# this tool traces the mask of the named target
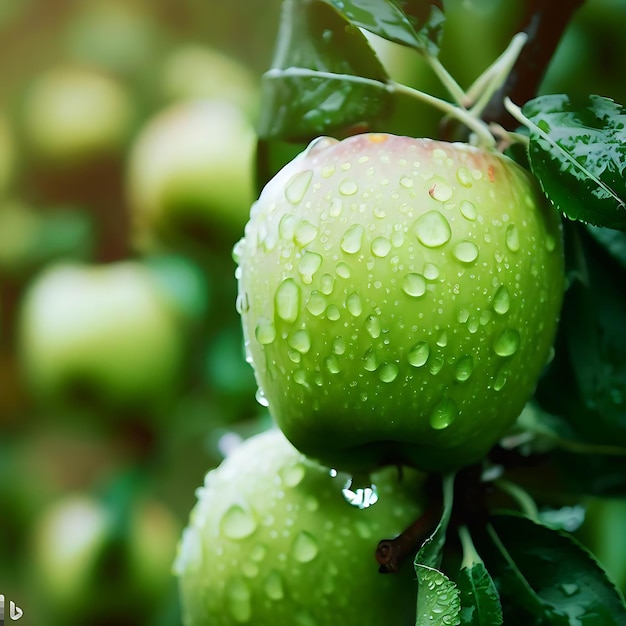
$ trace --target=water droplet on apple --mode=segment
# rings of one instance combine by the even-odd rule
[[[360,509],[364,509],[374,505],[379,500],[378,491],[376,485],[372,484],[365,486],[359,486],[355,484],[355,480],[351,477],[342,490],[342,493],[346,501],[352,506]]]
[[[232,576],[226,583],[225,594],[227,609],[232,618],[237,622],[242,624],[249,622],[252,614],[251,605],[251,593],[244,579],[239,576]]]
[[[421,216],[415,223],[415,232],[418,239],[424,246],[431,248],[438,247],[448,242],[451,236],[451,228],[446,218],[439,211],[429,211]]]
[[[378,338],[381,332],[381,328],[379,318],[371,314],[367,319],[365,324],[365,328],[369,335],[374,339]]]
[[[412,297],[418,297],[423,296],[426,291],[427,284],[425,278],[421,274],[413,273],[409,273],[404,276],[402,287],[403,291],[408,295]]]
[[[452,197],[453,193],[452,187],[442,180],[438,180],[437,182],[433,183],[429,190],[429,195],[434,199],[440,202],[444,202],[448,201]]]
[[[347,297],[346,302],[346,307],[352,316],[356,317],[360,316],[363,310],[362,303],[360,297],[357,293],[352,293]]]
[[[476,220],[477,216],[477,210],[475,205],[471,202],[465,199],[460,205],[459,209],[464,218],[470,221]]]
[[[474,362],[472,356],[465,356],[460,359],[456,362],[455,377],[459,382],[463,382],[469,379],[473,371],[474,366]]]
[[[310,295],[306,307],[309,312],[316,317],[321,315],[325,311],[327,303],[325,297],[318,291],[313,291]]]
[[[345,179],[339,183],[339,191],[342,195],[346,196],[350,196],[356,194],[358,190],[358,184],[353,180],[349,179]]]
[[[313,560],[317,555],[319,551],[319,547],[315,538],[308,531],[301,531],[296,537],[292,546],[292,554],[297,561],[301,563],[307,563]]]
[[[510,296],[508,288],[505,285],[501,285],[497,290],[494,295],[492,303],[494,311],[498,314],[502,315],[506,314],[509,310],[510,306]]]
[[[404,176],[400,178],[400,185],[404,188],[410,189],[414,186],[414,182],[412,178]]]
[[[306,470],[305,466],[301,463],[296,461],[294,463],[283,466],[279,472],[280,477],[285,486],[292,488],[297,486],[305,476]]]
[[[266,595],[272,600],[279,600],[283,599],[284,595],[283,583],[281,574],[277,570],[272,570],[265,579],[263,587]]]
[[[456,259],[464,263],[473,263],[478,257],[479,253],[479,249],[473,242],[465,240],[456,244],[453,250],[453,253]]]
[[[436,406],[431,410],[429,417],[429,422],[432,428],[436,430],[441,430],[447,428],[457,418],[457,409],[453,401],[445,395]]]
[[[268,320],[262,317],[257,324],[255,330],[255,336],[258,342],[263,345],[271,344],[274,340],[276,335],[276,331],[273,323]]]
[[[385,363],[378,372],[378,375],[381,381],[387,383],[393,382],[397,377],[399,372],[399,368],[397,364],[393,363]]]
[[[383,258],[387,256],[391,249],[391,242],[386,238],[381,236],[376,238],[372,241],[371,248],[372,253],[379,258]]]
[[[343,262],[338,262],[336,268],[336,272],[339,277],[346,279],[350,277],[351,273],[349,265]]]
[[[314,241],[318,234],[318,230],[317,227],[307,220],[301,220],[296,226],[294,234],[294,239],[297,244],[302,247],[305,246]]]
[[[305,284],[311,284],[313,276],[320,268],[323,260],[322,256],[314,252],[307,251],[303,255],[300,260],[298,267],[298,270],[301,275],[302,279]]]
[[[312,170],[305,170],[294,175],[288,182],[285,188],[285,198],[292,204],[298,204],[303,198],[310,184],[312,178],[313,172]]]
[[[256,390],[255,394],[255,398],[259,405],[264,406],[262,407],[267,407],[269,406],[269,402],[262,389],[260,387]]]
[[[424,264],[423,275],[426,279],[431,280],[435,280],[439,277],[440,273],[438,266],[432,263],[428,262]]]
[[[322,274],[320,281],[320,289],[324,295],[330,295],[334,288],[335,278],[330,274]]]
[[[494,351],[498,356],[507,357],[514,355],[518,350],[520,342],[520,335],[515,329],[505,329],[496,340],[493,347]]]
[[[364,229],[360,224],[355,224],[348,228],[341,239],[340,246],[343,251],[349,254],[356,254],[361,248]]]
[[[467,188],[471,187],[472,183],[472,177],[470,172],[464,167],[460,167],[457,171],[456,176],[457,180],[462,186]]]
[[[276,290],[275,299],[275,304],[277,315],[283,320],[290,323],[295,322],[298,316],[300,307],[300,289],[293,279],[289,278],[283,281]]]
[[[414,367],[422,367],[428,360],[430,353],[430,345],[425,341],[420,341],[410,349],[407,355],[407,359],[410,365]]]
[[[495,391],[499,391],[503,388],[507,381],[506,373],[503,369],[498,372],[495,381],[494,379],[493,387]]]
[[[332,137],[325,136],[321,136],[312,140],[305,149],[302,154],[304,156],[312,156],[317,155],[325,150],[330,147],[340,142]]]
[[[235,503],[228,508],[220,520],[220,530],[223,535],[231,539],[240,540],[249,536],[257,529],[257,523],[251,511],[240,504]]]
[[[514,224],[509,224],[506,229],[505,234],[505,242],[508,249],[512,252],[516,252],[520,249],[519,232],[517,226]]]
[[[371,348],[367,350],[364,356],[364,368],[368,371],[372,372],[376,370],[379,366],[379,362],[374,350]]]
[[[336,374],[340,372],[340,368],[338,359],[335,355],[331,355],[325,359],[325,365],[328,371],[332,374]]]

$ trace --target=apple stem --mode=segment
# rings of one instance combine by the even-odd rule
[[[403,560],[409,555],[414,555],[436,525],[441,515],[440,503],[435,502],[426,509],[423,514],[394,539],[384,539],[379,542],[376,550],[375,557],[380,566],[379,572],[385,574],[397,574]]]
[[[467,97],[465,92],[436,56],[430,55],[425,55],[430,66],[439,79],[442,84],[448,91],[450,95],[453,99],[460,107],[464,107]]]
[[[394,81],[389,81],[387,88],[390,92],[403,94],[431,105],[465,125],[474,132],[478,140],[479,145],[486,149],[493,149],[497,146],[495,139],[491,133],[487,124],[471,112],[454,104],[414,88],[403,85]]]

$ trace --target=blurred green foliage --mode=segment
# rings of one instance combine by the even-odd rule
[[[144,128],[172,107],[197,99],[228,101],[252,126],[258,105],[259,76],[269,67],[278,24],[279,0],[1,0],[0,5],[0,297],[0,592],[23,608],[26,624],[173,626],[180,623],[175,584],[170,568],[178,538],[206,471],[218,464],[232,445],[269,425],[266,411],[256,403],[254,375],[244,360],[231,249],[241,233],[248,206],[223,206],[229,190],[205,190],[192,198],[169,198],[161,208],[174,223],[173,231],[146,233],[129,196],[129,158]],[[55,264],[72,262],[103,269],[125,260],[145,269],[158,285],[162,307],[176,335],[174,378],[167,394],[155,388],[158,402],[115,388],[113,372],[128,366],[129,354],[139,353],[149,360],[174,359],[170,354],[151,354],[141,340],[153,345],[163,338],[131,331],[117,357],[112,334],[125,332],[124,294],[111,282],[93,293],[78,285],[57,296],[65,305],[30,311],[48,332],[50,351],[43,350],[42,362],[70,349],[62,340],[73,333],[85,356],[64,381],[65,388],[42,393],[23,354],[25,296]],[[572,22],[548,72],[543,91],[594,92],[626,103],[626,85],[620,72],[625,56],[626,6],[617,0],[589,0]],[[447,1],[448,22],[442,46],[442,61],[466,85],[507,45],[523,10],[523,0]],[[622,586],[626,586],[626,544],[605,541],[624,518],[623,501],[605,505],[593,501],[581,534]],[[398,79],[436,93],[434,79],[422,62],[402,48],[377,42],[380,55]],[[437,135],[438,114],[425,108],[406,110],[399,106],[389,121],[390,131],[396,118],[412,114],[416,134]],[[139,387],[150,390],[150,363],[133,358]],[[90,354],[109,343],[108,363],[86,366]],[[103,302],[85,319],[83,296]],[[99,326],[110,340],[90,343]]]

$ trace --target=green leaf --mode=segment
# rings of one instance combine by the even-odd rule
[[[460,605],[459,592],[454,583],[444,574],[438,570],[442,557],[442,553],[446,538],[446,534],[452,512],[454,485],[454,475],[447,475],[443,481],[443,507],[441,520],[433,533],[422,545],[415,558],[414,565],[418,582],[418,597],[416,626],[455,626],[460,624]]]
[[[466,626],[499,626],[503,623],[502,610],[497,589],[489,573],[482,562],[478,562],[469,567],[461,568],[456,580],[460,592],[461,610],[461,625]]]
[[[493,549],[482,551],[487,566],[500,590],[503,602],[505,624],[517,624],[521,615],[526,614],[525,623],[540,623],[573,626],[618,626],[626,623],[626,606],[622,595],[592,555],[574,539],[565,533],[548,528],[518,514],[513,513],[492,516],[488,529]],[[528,621],[529,613],[535,621]]]
[[[545,193],[560,211],[571,219],[622,230],[626,230],[626,109],[609,98],[592,95],[584,99],[573,99],[566,95],[549,95],[536,98],[528,102],[522,109],[523,114],[531,121],[530,132],[529,158],[532,171],[538,177]]]
[[[277,138],[306,141],[319,135],[342,131],[353,125],[373,120],[385,112],[391,101],[391,95],[386,86],[387,75],[361,31],[338,14],[332,7],[321,0],[286,0],[283,4],[279,33],[272,68],[263,76],[262,93],[262,106],[258,128],[261,139]]]
[[[407,46],[434,56],[438,55],[443,25],[445,19],[444,14],[435,2],[420,0],[410,0],[406,2],[395,2],[391,0],[323,0],[332,6],[353,24],[388,40]],[[421,28],[415,17],[409,17],[408,13],[424,19]]]

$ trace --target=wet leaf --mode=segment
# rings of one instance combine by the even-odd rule
[[[488,534],[491,546],[484,544],[481,553],[485,559],[485,563],[499,588],[503,602],[505,624],[540,623],[573,626],[617,626],[626,622],[626,607],[622,594],[608,578],[605,572],[591,554],[580,544],[564,532],[553,530],[518,514],[511,513],[493,516],[488,527]]]
[[[388,40],[398,43],[435,56],[438,52],[445,17],[438,3],[421,0],[411,0],[407,2],[395,2],[391,0],[324,0],[354,24]]]
[[[283,5],[281,21],[272,68],[263,77],[262,109],[257,131],[262,139],[276,138],[305,141],[322,134],[331,134],[343,131],[353,125],[365,123],[383,114],[389,105],[391,96],[386,86],[387,75],[367,41],[357,26],[349,23],[330,5],[320,0],[286,0]]]
[[[549,95],[536,98],[528,102],[522,110],[536,127],[530,129],[529,157],[532,170],[539,180],[545,193],[559,210],[571,219],[583,221],[594,225],[626,230],[626,109],[609,98],[591,95],[584,99],[573,99],[566,95]]]
[[[461,625],[466,626],[499,626],[503,623],[502,610],[497,589],[489,573],[483,563],[478,562],[469,567],[461,569],[456,581],[460,592],[461,610]]]
[[[443,481],[443,507],[441,519],[437,527],[430,537],[426,540],[416,555],[414,565],[418,582],[417,626],[454,626],[460,624],[460,605],[459,592],[455,584],[443,573],[439,570],[453,503],[454,475],[447,475]]]

